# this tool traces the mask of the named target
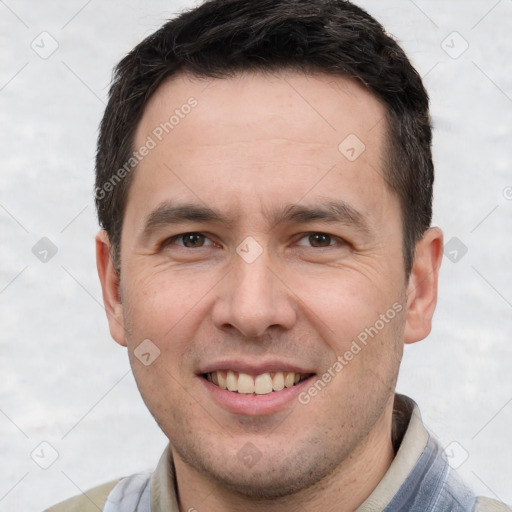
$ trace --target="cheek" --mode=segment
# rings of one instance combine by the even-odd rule
[[[123,284],[123,296],[124,318],[127,334],[127,343],[131,365],[137,385],[148,408],[162,427],[169,422],[170,412],[180,407],[192,407],[193,401],[190,395],[185,391],[188,387],[190,376],[187,354],[191,349],[198,309],[202,303],[198,301],[203,294],[201,288],[186,280],[178,279],[175,273],[167,269],[142,269],[138,271],[131,269],[132,280],[126,279]]]
[[[403,291],[385,279],[377,280],[375,274],[371,274],[373,279],[360,273],[340,271],[336,278],[332,274],[329,279],[304,280],[300,287],[309,307],[304,309],[309,316],[309,322],[313,324],[329,349],[330,355],[323,374],[318,377],[333,381],[328,387],[329,391],[322,397],[327,401],[344,402],[349,394],[359,404],[375,392],[379,397],[387,396],[388,390],[394,386],[402,353],[405,310]]]
[[[194,306],[205,293],[208,288],[204,280],[196,279],[192,276],[182,276],[180,272],[163,266],[159,268],[152,268],[130,269],[129,277],[123,284],[123,292],[127,299],[123,302],[125,306],[125,316],[131,320],[131,326],[139,331],[146,330],[161,334],[171,329],[183,318],[193,310]]]
[[[127,333],[127,343],[134,368],[140,367],[139,361],[135,360],[140,343],[147,338],[158,347],[160,361],[165,361],[165,367],[175,376],[181,375],[182,380],[189,375],[189,362],[195,347],[193,341],[197,336],[197,330],[208,313],[212,300],[215,284],[219,279],[215,276],[181,271],[162,266],[161,268],[142,269],[139,271],[131,269],[132,280],[126,280],[122,285],[123,293],[124,320]],[[150,375],[141,374],[145,381],[149,379],[153,382],[169,380],[169,376],[154,373]]]
[[[335,344],[342,348],[349,341],[355,338],[361,332],[379,322],[379,330],[387,331],[388,324],[396,323],[389,321],[382,329],[379,320],[381,315],[387,315],[385,320],[394,320],[398,309],[397,303],[401,301],[403,292],[387,280],[379,279],[377,273],[366,274],[361,272],[347,269],[336,269],[324,275],[308,276],[300,280],[300,297],[305,306],[304,311],[317,326],[326,334],[328,339],[333,339]]]

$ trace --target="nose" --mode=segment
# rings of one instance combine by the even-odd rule
[[[255,337],[262,336],[271,327],[291,329],[296,321],[296,311],[293,292],[279,274],[279,271],[265,250],[255,261],[249,262],[237,254],[234,257],[232,269],[222,281],[218,289],[219,295],[213,308],[212,316],[214,324],[221,330],[236,329],[246,337]]]

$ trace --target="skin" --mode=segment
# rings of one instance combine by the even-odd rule
[[[135,378],[147,406],[172,444],[181,509],[218,511],[245,510],[354,510],[370,495],[392,462],[391,417],[394,390],[404,343],[416,342],[429,334],[436,301],[438,272],[442,254],[442,231],[430,228],[418,243],[411,276],[404,274],[400,204],[395,193],[386,186],[381,175],[385,145],[385,107],[359,84],[344,78],[282,71],[278,75],[246,74],[227,79],[204,80],[180,74],[162,85],[149,102],[138,127],[134,147],[140,147],[156,127],[193,95],[199,104],[138,164],[128,198],[122,234],[120,277],[114,272],[107,233],[97,235],[97,262],[111,334],[118,343],[128,348]],[[209,363],[226,357],[254,364],[271,359],[297,365],[321,376],[364,329],[372,325],[395,303],[404,308],[305,406],[295,399],[271,414],[235,414],[214,401],[197,372]],[[349,221],[272,222],[267,216],[289,205],[314,206],[341,199],[358,212],[366,228]],[[218,209],[227,217],[226,222],[187,220],[176,225],[167,223],[147,236],[143,227],[150,213],[165,202],[187,202]],[[133,352],[143,339],[149,339],[160,349],[160,356],[149,366],[142,365]],[[350,133],[365,143],[365,151],[351,163],[337,148]],[[235,252],[238,245],[251,235],[263,251],[250,265]],[[249,468],[238,454],[249,441],[262,457]],[[163,243],[173,236],[193,232],[205,234],[194,247],[185,247],[183,237]],[[310,233],[327,233],[329,237],[309,238]]]

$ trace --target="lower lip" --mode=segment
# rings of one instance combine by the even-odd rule
[[[314,375],[289,388],[285,388],[281,391],[273,392],[264,395],[244,394],[224,390],[202,377],[199,377],[206,389],[220,406],[228,410],[233,413],[250,416],[270,415],[278,412],[295,400],[302,391],[309,386]]]

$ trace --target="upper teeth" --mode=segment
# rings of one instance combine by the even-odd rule
[[[217,385],[222,389],[245,394],[250,394],[254,393],[260,395],[271,393],[273,391],[279,391],[286,387],[291,387],[308,376],[293,372],[268,372],[254,376],[244,373],[240,373],[229,370],[227,371],[216,371],[206,374],[207,379],[211,382]]]

